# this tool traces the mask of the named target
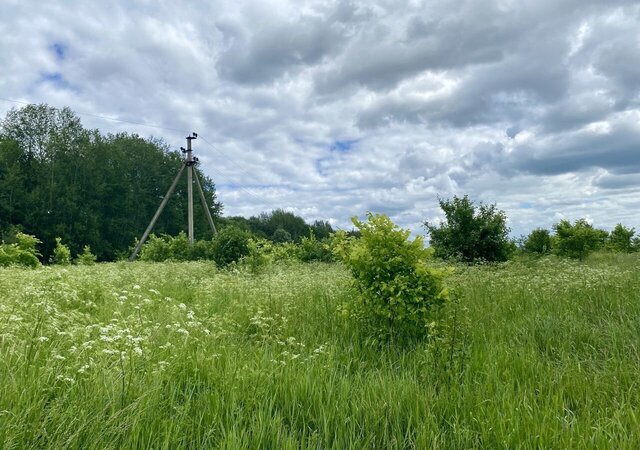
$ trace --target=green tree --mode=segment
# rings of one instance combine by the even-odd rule
[[[635,228],[628,228],[619,223],[618,223],[609,235],[606,244],[607,248],[616,252],[626,253],[630,253],[634,251],[633,238],[635,234]]]
[[[328,239],[334,231],[331,225],[328,221],[316,220],[310,227],[313,234],[317,239],[321,240]]]
[[[563,220],[553,226],[555,233],[555,252],[560,256],[564,256],[572,258],[583,259],[590,253],[603,248],[607,237],[607,232],[595,228],[584,219],[580,219],[575,221],[573,225],[567,220]]]
[[[282,228],[278,228],[273,234],[272,237],[272,241],[276,243],[278,243],[291,242],[292,240],[291,234],[287,231]]]
[[[96,262],[96,257],[91,251],[90,245],[84,245],[82,253],[78,254],[76,260],[76,264],[81,265],[94,265]]]
[[[442,258],[454,258],[469,262],[478,260],[493,261],[503,261],[508,259],[514,249],[513,243],[509,240],[506,214],[494,205],[481,204],[477,207],[466,195],[462,198],[455,196],[450,200],[439,199],[440,206],[445,215],[445,221],[438,225],[425,222],[425,226],[430,237],[430,245],[435,249],[435,256]]]
[[[278,229],[282,229],[290,234],[292,240],[299,243],[301,239],[308,234],[309,229],[309,225],[300,217],[291,212],[286,211],[282,209],[276,209],[269,213],[263,213],[256,217],[251,217],[248,221],[251,231],[258,236],[267,238],[274,241],[274,235]]]
[[[528,235],[524,241],[523,247],[526,252],[531,253],[539,254],[541,255],[550,253],[552,248],[552,243],[550,231],[542,228],[537,228]]]

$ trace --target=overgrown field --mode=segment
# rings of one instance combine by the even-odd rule
[[[602,258],[581,263],[551,259],[489,267],[457,268],[447,281],[459,298],[443,312],[440,339],[407,348],[371,344],[342,308],[350,301],[349,274],[339,265],[317,264],[273,266],[261,275],[218,271],[209,263],[123,263],[81,267],[0,270],[0,448],[102,449],[119,448],[337,448],[640,448],[640,260],[637,255]]]

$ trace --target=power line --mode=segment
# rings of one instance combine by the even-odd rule
[[[208,144],[210,148],[216,152],[220,155],[226,158],[229,162],[246,175],[250,177],[256,179],[239,164],[234,161],[234,159],[221,150],[217,148],[209,141],[204,137],[202,137],[202,140]]]
[[[209,141],[205,137],[199,136],[202,140],[208,144],[210,148],[225,158],[229,162],[246,175],[251,178],[257,181],[257,179],[253,176],[240,165],[234,161],[235,160],[224,152],[217,148]],[[273,206],[270,200],[258,194],[256,194],[250,190],[238,184],[238,187],[250,195],[258,199],[265,201]],[[229,181],[233,181],[231,179],[219,173],[217,170],[211,169],[215,172],[224,177]]]
[[[232,179],[215,169],[209,169],[214,172],[220,177],[233,184],[245,193],[256,199],[266,203],[271,206],[276,206],[276,210],[277,209],[282,206],[277,206],[273,201],[265,197],[250,190],[239,184],[234,183]]]

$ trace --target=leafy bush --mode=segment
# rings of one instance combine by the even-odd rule
[[[265,239],[250,239],[248,243],[248,254],[243,259],[243,261],[252,273],[258,273],[273,262],[273,255],[271,250],[273,246],[271,242]]]
[[[0,266],[6,266],[17,265],[29,267],[38,267],[40,264],[38,257],[42,255],[36,250],[36,245],[42,243],[36,237],[19,232],[15,236],[15,242],[10,244],[4,243],[0,244]]]
[[[83,248],[83,252],[77,255],[76,263],[79,265],[94,265],[96,262],[96,256],[92,253],[89,245],[85,245]]]
[[[514,245],[508,238],[509,229],[506,224],[506,214],[493,205],[480,204],[477,208],[466,195],[462,198],[454,196],[453,200],[439,200],[440,206],[445,214],[445,221],[438,226],[425,222],[425,226],[430,236],[430,244],[434,249],[436,256],[442,258],[455,258],[467,262],[472,262],[477,260],[494,261],[503,261],[508,259],[515,249]]]
[[[277,228],[279,229],[276,229],[272,236],[272,241],[276,243],[281,243],[290,242],[292,241],[292,237],[290,233],[289,232],[282,228]]]
[[[62,243],[60,236],[55,238],[56,243],[50,261],[52,264],[63,265],[71,265],[71,252],[68,246]]]
[[[549,230],[539,228],[534,230],[533,230],[525,240],[523,245],[523,249],[527,252],[541,255],[551,253],[552,243],[551,236]]]
[[[292,242],[282,243],[278,244],[266,239],[261,239],[251,238],[248,244],[249,252],[242,260],[250,269],[251,271],[255,273],[260,271],[272,263],[282,261],[292,261],[298,259],[299,250],[299,246]]]
[[[329,262],[333,260],[333,255],[329,246],[325,243],[317,239],[313,231],[310,231],[310,235],[307,237],[303,237],[298,247],[298,257],[301,261],[306,262],[314,261]]]
[[[559,256],[563,256],[580,259],[584,259],[589,253],[603,248],[607,237],[607,231],[596,229],[584,219],[578,219],[573,225],[567,220],[563,220],[553,226],[556,234],[554,242],[555,251]]]
[[[164,236],[156,236],[155,234],[151,234],[140,250],[139,259],[143,261],[147,261],[160,262],[170,260],[172,256],[171,254],[169,242],[170,236],[162,235]]]
[[[232,226],[228,226],[220,231],[217,236],[213,239],[212,254],[214,261],[221,266],[225,266],[233,262],[237,262],[249,254],[249,242],[251,238],[251,234],[245,231]]]
[[[187,261],[207,259],[213,259],[212,250],[212,241],[208,240],[196,240],[193,245],[190,245],[186,233],[181,232],[176,236],[165,235],[157,236],[152,233],[143,246],[140,252],[139,258],[144,261],[151,261],[155,262],[168,261]]]
[[[427,266],[428,252],[425,248],[421,237],[416,237],[413,241],[409,241],[410,231],[398,228],[387,216],[367,214],[368,222],[362,222],[355,218],[351,219],[355,226],[359,228],[362,236],[358,239],[350,238],[343,232],[336,233],[333,242],[334,251],[350,270],[354,278],[355,284],[360,295],[360,312],[356,315],[364,320],[378,337],[408,339],[424,337],[428,335],[433,321],[433,309],[443,304],[448,297],[448,293],[443,287],[443,273]]]
[[[635,228],[628,228],[619,223],[618,223],[609,235],[606,244],[607,248],[613,251],[623,253],[630,253],[635,251],[633,238],[635,233]]]

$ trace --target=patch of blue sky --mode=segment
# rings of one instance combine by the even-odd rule
[[[60,72],[42,72],[40,80],[41,83],[48,83],[53,85],[58,88],[70,90],[74,91],[78,91],[78,89],[70,84],[64,77]]]
[[[337,140],[330,146],[330,150],[333,151],[342,152],[346,152],[350,151],[353,146],[358,143],[359,140],[355,139],[356,140]]]
[[[328,157],[320,157],[322,158],[317,158],[314,163],[316,169],[318,173],[322,176],[328,175],[327,174],[327,167],[332,158]]]
[[[53,52],[56,59],[56,60],[61,61],[65,59],[66,57],[67,50],[67,46],[66,45],[62,43],[56,42],[51,47]]]

